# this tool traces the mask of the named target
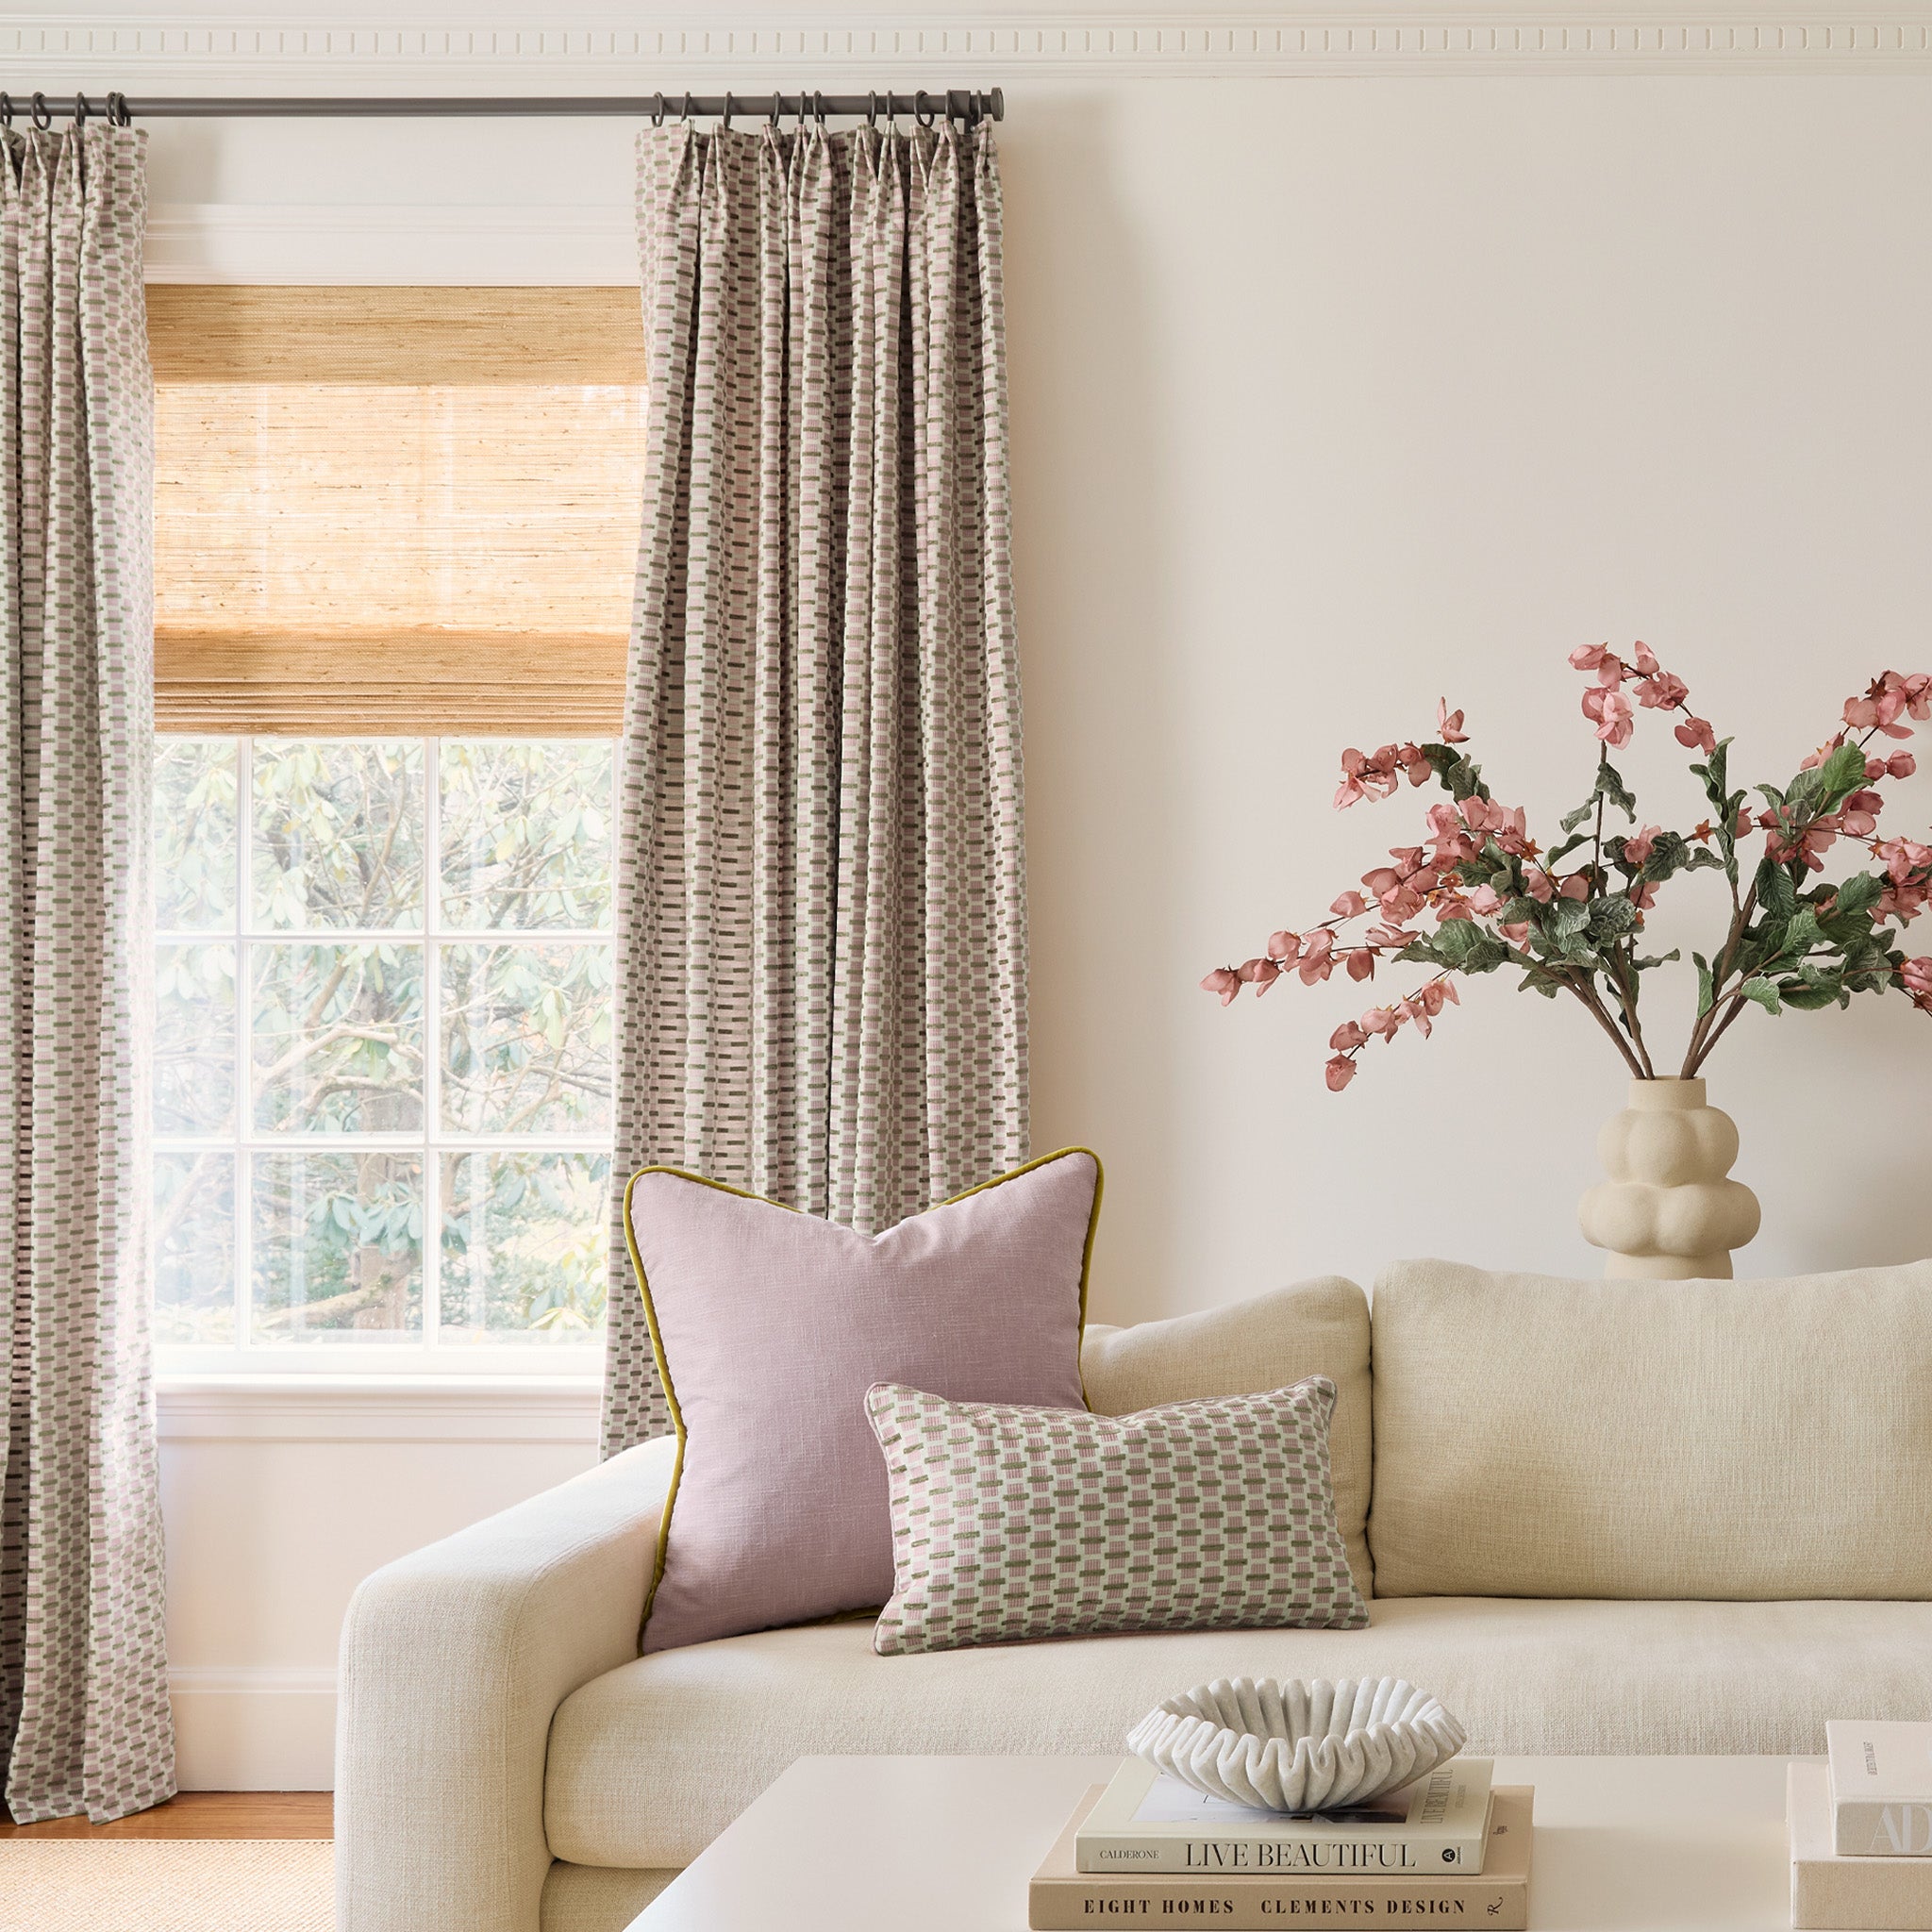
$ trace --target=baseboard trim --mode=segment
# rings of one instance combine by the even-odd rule
[[[332,1790],[336,1710],[336,1673],[332,1667],[186,1667],[170,1670],[169,1686],[175,1733],[177,1783],[183,1790]]]

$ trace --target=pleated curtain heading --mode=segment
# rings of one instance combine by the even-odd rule
[[[639,141],[638,208],[649,386],[648,471],[627,679],[618,866],[617,1174],[656,1162],[687,1167],[872,1233],[1017,1163],[1028,1149],[1020,692],[1010,572],[1000,188],[992,129],[944,124],[904,133],[645,128]],[[670,1426],[620,1225],[613,1246],[604,1443],[608,1454]]]
[[[175,1788],[163,1639],[163,1564],[149,1349],[147,1050],[151,977],[148,882],[152,753],[152,399],[143,310],[144,133],[95,124],[77,129],[0,133],[0,758],[6,822],[0,843],[0,1106],[12,1166],[1,1247],[0,1340],[8,1398],[0,1446],[0,1754],[8,1808],[22,1823],[81,1812],[100,1823],[166,1799]]]

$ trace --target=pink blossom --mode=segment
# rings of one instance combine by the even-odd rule
[[[1475,888],[1468,896],[1467,905],[1472,912],[1484,916],[1490,916],[1500,910],[1505,902],[1491,885],[1485,883]]]
[[[1351,978],[1357,981],[1373,978],[1376,957],[1372,950],[1365,948],[1357,948],[1346,954],[1346,967]]]
[[[1388,950],[1400,950],[1415,942],[1419,936],[1414,932],[1396,925],[1383,924],[1371,929],[1367,936],[1370,941]]]
[[[1633,661],[1635,670],[1641,676],[1649,677],[1657,675],[1659,670],[1658,661],[1647,645],[1639,640],[1633,646]]]
[[[1607,643],[1577,647],[1569,654],[1568,661],[1574,669],[1586,671],[1598,670],[1609,654]]]
[[[1303,984],[1311,984],[1326,980],[1332,972],[1335,961],[1332,956],[1333,934],[1324,928],[1308,935],[1305,941],[1297,970]]]
[[[1876,730],[1894,739],[1911,736],[1910,727],[1898,722],[1905,715],[1924,723],[1932,712],[1932,675],[1920,673],[1906,675],[1889,670],[1872,683],[1864,695],[1846,700],[1842,714],[1847,724],[1858,730]]]
[[[1264,957],[1248,959],[1239,970],[1240,978],[1254,985],[1258,998],[1280,974],[1281,968],[1273,960]]]
[[[1391,1041],[1402,1023],[1402,1015],[1395,1007],[1374,1007],[1366,1010],[1361,1017],[1359,1024],[1367,1035]]]
[[[1628,700],[1619,689],[1599,687],[1585,691],[1581,708],[1595,726],[1595,736],[1614,748],[1620,747],[1629,741],[1633,731],[1634,712]]]
[[[1748,808],[1740,808],[1733,831],[1733,839],[1740,839],[1749,836],[1753,829],[1752,816]]]
[[[1634,866],[1642,866],[1653,855],[1657,839],[1661,835],[1661,826],[1653,824],[1644,826],[1637,833],[1625,839],[1623,847],[1623,857],[1625,863]]]
[[[1432,1029],[1431,1021],[1427,1011],[1419,1001],[1412,998],[1402,1002],[1398,1009],[1401,1017],[1413,1023],[1424,1039],[1430,1037]]]
[[[1459,894],[1446,891],[1439,896],[1435,908],[1435,915],[1439,925],[1458,921],[1469,921],[1473,917],[1467,899]]]
[[[1340,895],[1331,903],[1331,913],[1342,918],[1357,917],[1368,909],[1366,901],[1359,892],[1349,891]]]
[[[1893,754],[1885,762],[1885,774],[1896,779],[1907,778],[1914,774],[1917,769],[1915,756],[1908,752],[1901,751]]]
[[[1881,794],[1873,790],[1860,790],[1848,795],[1839,815],[1841,828],[1847,836],[1863,839],[1872,837],[1875,831],[1877,815],[1883,808],[1884,801]]]
[[[1539,867],[1525,870],[1524,884],[1526,894],[1539,903],[1547,905],[1554,899],[1556,892],[1555,883],[1547,872]]]
[[[1366,1043],[1369,1036],[1356,1022],[1345,1022],[1335,1030],[1328,1042],[1331,1048],[1339,1052],[1346,1052],[1357,1049]]]
[[[1300,936],[1291,931],[1281,930],[1271,935],[1266,949],[1271,958],[1285,963],[1292,962],[1300,954],[1302,943]]]
[[[1234,969],[1224,967],[1211,972],[1201,982],[1202,990],[1217,994],[1224,1007],[1238,995],[1242,983],[1241,976]]]
[[[1363,797],[1378,800],[1390,796],[1397,787],[1393,772],[1393,746],[1373,755],[1366,755],[1351,746],[1341,756],[1342,781],[1332,802],[1336,809],[1345,808]]]
[[[1716,751],[1716,741],[1714,731],[1708,721],[1695,717],[1691,717],[1674,728],[1674,736],[1684,747],[1700,749],[1707,757]]]
[[[1526,944],[1530,937],[1531,926],[1527,920],[1500,924],[1498,930],[1514,945],[1520,947]]]
[[[1396,758],[1413,789],[1428,782],[1433,775],[1433,768],[1420,747],[1410,743],[1397,748]]]
[[[1656,883],[1645,878],[1633,882],[1633,888],[1627,895],[1635,907],[1641,912],[1654,908],[1656,901]]]
[[[1900,981],[1915,1006],[1924,1012],[1932,1013],[1932,957],[1923,957],[1907,961],[1899,970]]]
[[[1580,872],[1570,875],[1562,881],[1559,890],[1561,897],[1574,901],[1584,901],[1590,897],[1591,887],[1588,875]]]
[[[1639,682],[1635,688],[1640,704],[1645,708],[1673,709],[1683,704],[1688,695],[1688,687],[1682,680],[1668,673],[1658,673]]]
[[[1325,1063],[1324,1074],[1326,1088],[1333,1092],[1341,1092],[1355,1077],[1357,1069],[1355,1060],[1345,1055],[1338,1054]]]
[[[1438,727],[1441,741],[1445,744],[1454,744],[1467,741],[1467,735],[1464,729],[1464,713],[1460,708],[1452,713],[1448,710],[1446,698],[1439,698]]]

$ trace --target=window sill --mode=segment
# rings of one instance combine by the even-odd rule
[[[595,1376],[254,1375],[212,1374],[157,1377],[158,1427],[160,1441],[173,1443],[240,1440],[291,1442],[542,1443],[594,1448],[599,1433],[602,1384]]]

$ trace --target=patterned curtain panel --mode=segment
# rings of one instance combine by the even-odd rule
[[[871,1233],[1024,1159],[1026,1148],[1025,957],[1019,686],[1010,580],[999,177],[991,130],[940,126],[905,133],[642,131],[638,192],[652,449],[628,674],[619,859],[617,1174],[660,1161],[694,1169]],[[669,1427],[619,1222],[612,1260],[605,1432],[608,1454]]]
[[[8,1808],[23,1823],[81,1812],[100,1823],[165,1800],[175,1789],[163,1642],[163,1573],[148,1334],[145,1021],[148,1005],[147,880],[152,728],[152,401],[143,313],[144,134],[95,124],[84,129],[0,136],[0,661],[4,661],[4,823],[0,866],[7,945],[0,948],[0,1104],[12,1159],[1,1307],[8,1408],[0,1445],[0,1744]]]

